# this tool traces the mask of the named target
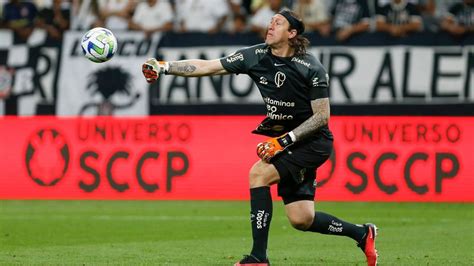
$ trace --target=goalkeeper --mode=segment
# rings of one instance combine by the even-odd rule
[[[305,29],[302,21],[291,11],[285,10],[274,15],[268,26],[265,43],[241,49],[224,58],[212,60],[186,60],[167,62],[150,59],[142,65],[142,70],[148,82],[155,82],[160,74],[193,77],[210,75],[235,74],[243,73],[249,75],[255,82],[260,91],[267,108],[267,118],[252,132],[272,137],[257,145],[257,154],[261,159],[252,166],[249,175],[251,206],[251,221],[253,244],[251,252],[234,265],[269,265],[267,254],[268,233],[272,217],[272,200],[270,190],[271,185],[278,184],[278,194],[282,197],[288,218],[293,227],[299,230],[327,234],[347,236],[355,240],[366,256],[368,265],[375,265],[377,260],[375,245],[376,227],[372,224],[356,225],[342,220],[324,212],[314,211],[315,181],[315,172],[330,156],[333,146],[333,137],[328,127],[330,108],[328,96],[329,77],[320,62],[312,55],[306,52],[309,41],[301,35]]]

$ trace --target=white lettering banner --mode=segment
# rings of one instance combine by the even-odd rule
[[[309,50],[316,55],[327,69],[330,77],[330,93],[331,101],[338,104],[351,103],[359,104],[382,103],[439,103],[474,102],[474,46],[458,47],[412,47],[398,46],[395,47],[314,47]],[[230,75],[221,77],[188,78],[169,76],[161,78],[159,91],[152,95],[152,104],[217,103],[262,103],[261,98],[257,88],[247,75]],[[234,52],[241,47],[225,47],[173,48],[164,48],[160,50],[164,60],[175,60],[196,58],[215,59]]]
[[[80,45],[82,33],[74,32],[69,32],[64,36],[62,58],[58,84],[57,115],[84,115],[88,116],[99,115],[147,115],[149,102],[148,85],[142,75],[141,66],[146,59],[153,56],[160,36],[156,35],[151,39],[146,39],[142,33],[136,32],[123,32],[115,33],[119,44],[116,54],[110,61],[103,63],[94,63],[86,59],[83,55]]]

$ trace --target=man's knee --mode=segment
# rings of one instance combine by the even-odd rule
[[[308,230],[311,226],[313,222],[314,218],[314,215],[310,215],[308,214],[306,215],[301,215],[290,217],[288,217],[289,220],[291,225],[296,229],[299,230],[304,231]]]
[[[256,163],[255,163],[250,170],[249,175],[249,179],[250,187],[268,186],[274,184],[272,183],[278,182],[279,178],[278,173],[273,165],[269,164],[260,161]]]

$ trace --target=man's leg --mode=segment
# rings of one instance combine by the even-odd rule
[[[249,173],[251,207],[251,221],[253,244],[250,256],[247,256],[235,265],[248,264],[255,264],[260,262],[267,263],[267,250],[268,236],[272,214],[273,205],[269,186],[279,181],[279,176],[277,171],[273,165],[258,160],[258,162],[254,164]]]
[[[314,202],[309,200],[301,200],[286,204],[285,209],[289,220],[293,227],[299,230],[315,232],[323,234],[327,234],[345,236],[349,237],[355,240],[364,252],[367,259],[368,265],[376,265],[377,257],[375,246],[376,226],[372,224],[358,225],[347,222],[327,213],[314,211]]]

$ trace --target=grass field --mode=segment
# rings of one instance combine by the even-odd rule
[[[231,265],[251,248],[248,202],[166,201],[0,201],[0,265],[11,264],[33,264],[53,265],[65,264],[86,265],[109,264],[135,265],[139,264],[158,265]],[[380,228],[377,244],[381,265],[474,265],[474,204],[394,203],[324,203],[318,203],[317,208],[353,222],[360,223],[370,221],[376,223]],[[353,241],[347,238],[300,232],[291,228],[284,215],[283,203],[275,202],[270,236],[269,255],[272,265],[365,265],[365,258]]]

